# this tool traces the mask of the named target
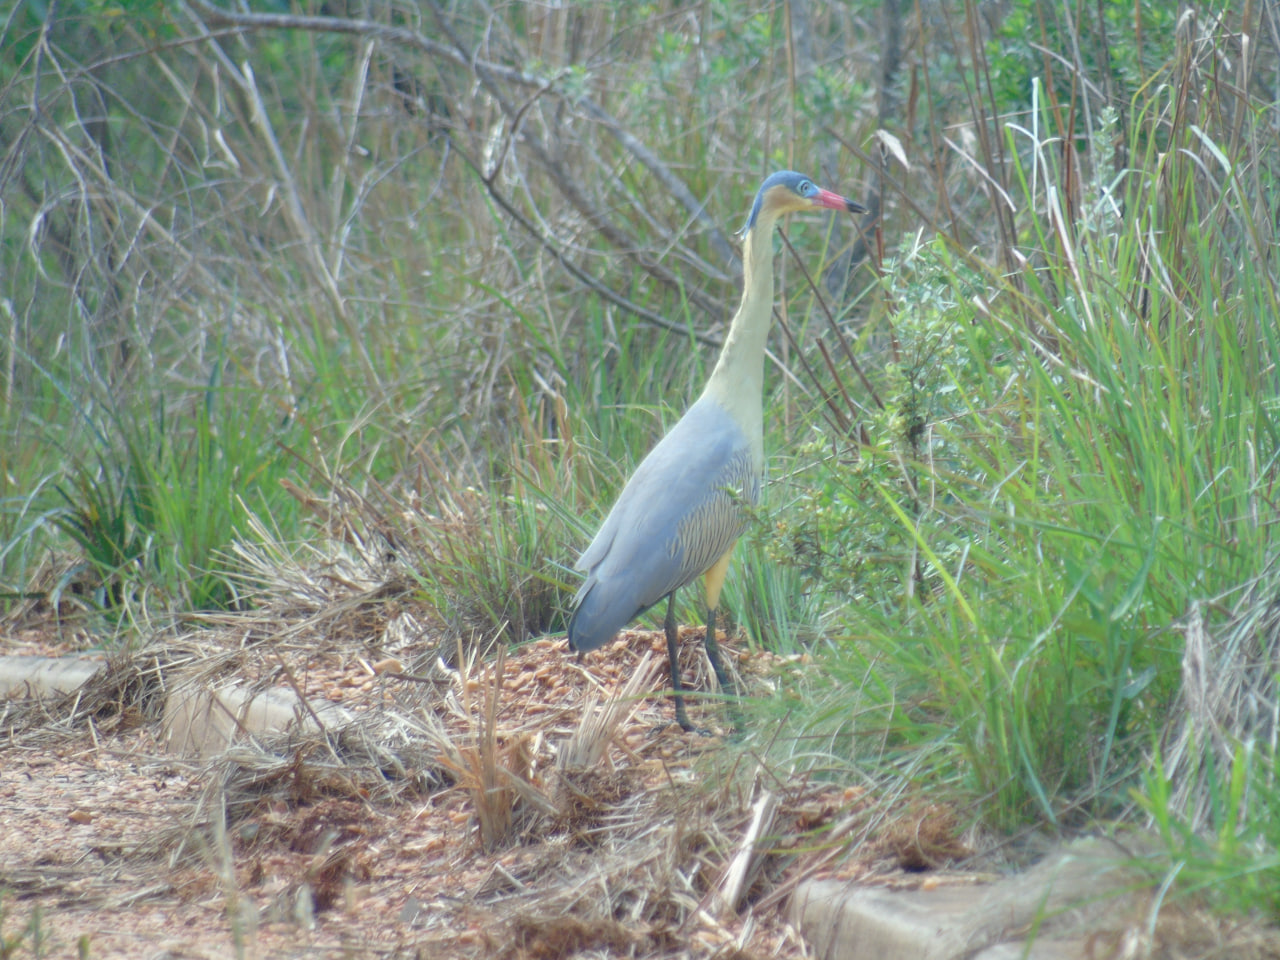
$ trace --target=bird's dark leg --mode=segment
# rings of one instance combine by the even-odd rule
[[[732,696],[735,691],[733,683],[729,678],[722,664],[716,633],[717,607],[709,607],[706,631],[704,642],[709,659],[718,683],[722,692]]]
[[[664,628],[666,634],[675,708],[676,721],[685,732],[692,732],[694,728],[687,716],[683,697],[680,677],[678,631],[674,608],[675,591],[668,596],[668,607],[664,623]]]
[[[737,703],[735,686],[722,665],[716,633],[716,624],[718,608],[709,607],[706,637],[704,641],[709,659],[722,692],[731,698],[727,704],[730,718],[730,735],[735,738],[744,726],[743,716]]]

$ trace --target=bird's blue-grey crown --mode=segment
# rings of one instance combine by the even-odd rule
[[[817,193],[819,189],[809,177],[795,171],[783,170],[774,173],[767,177],[759,188],[742,233],[745,234],[753,228],[766,195],[774,186],[785,186],[800,196],[807,197]]]

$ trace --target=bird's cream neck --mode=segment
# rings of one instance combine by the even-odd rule
[[[744,286],[741,303],[732,321],[719,357],[703,395],[710,395],[726,406],[736,406],[737,399],[750,400],[746,405],[755,409],[755,416],[759,416],[759,398],[762,386],[764,350],[772,319],[774,284],[772,257],[772,234],[776,218],[762,214],[745,236],[743,244]]]

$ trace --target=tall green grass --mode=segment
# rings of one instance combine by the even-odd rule
[[[228,553],[246,509],[264,510],[286,523],[293,506],[277,484],[290,462],[284,451],[293,431],[272,402],[232,379],[224,382],[221,365],[216,365],[209,383],[184,395],[162,393],[139,402],[119,400],[104,391],[79,408],[84,433],[68,441],[49,440],[66,462],[60,479],[50,483],[54,500],[45,518],[78,546],[92,575],[97,608],[107,612],[131,608],[140,615],[189,611],[227,608],[239,603],[236,569]],[[70,390],[62,384],[58,388],[70,398]]]
[[[886,264],[884,330],[893,334],[893,359],[882,381],[889,400],[872,447],[815,462],[816,479],[789,532],[821,543],[828,565],[818,573],[820,588],[843,599],[823,660],[828,682],[815,681],[798,713],[796,751],[821,742],[847,756],[878,756],[973,803],[986,822],[1009,829],[1037,820],[1058,828],[1132,815],[1135,795],[1168,832],[1179,813],[1162,808],[1160,774],[1149,774],[1153,746],[1178,703],[1183,651],[1180,624],[1195,604],[1231,595],[1272,564],[1270,496],[1280,450],[1275,396],[1280,395],[1276,278],[1258,239],[1270,235],[1247,181],[1274,195],[1274,144],[1250,123],[1233,141],[1207,117],[1170,126],[1174,103],[1152,104],[1125,129],[1101,128],[1090,133],[1092,180],[1073,198],[1062,156],[1035,126],[1008,131],[1021,268],[1002,277],[940,239]],[[1220,860],[1236,864],[1239,777],[1269,777],[1276,757],[1261,747],[1209,780],[1224,798],[1217,806]],[[1275,836],[1273,803],[1253,802],[1250,831]],[[1128,165],[1114,172],[1109,162],[1118,136],[1128,145]],[[1046,106],[1038,129],[1058,129]]]

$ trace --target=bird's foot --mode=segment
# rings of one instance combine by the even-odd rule
[[[671,721],[659,722],[650,729],[647,736],[651,739],[655,739],[666,734],[673,726],[678,726],[683,733],[692,734],[702,737],[712,737],[717,735],[714,731],[708,728],[696,726],[690,722],[687,717],[682,718],[678,717]]]
[[[708,728],[696,726],[690,722],[686,713],[682,710],[676,713],[675,721],[685,733],[689,733],[704,737],[709,737],[718,736],[717,732]]]
[[[683,732],[693,734],[702,737],[714,737],[716,733],[708,728],[695,726],[690,723],[681,723],[677,721]]]

